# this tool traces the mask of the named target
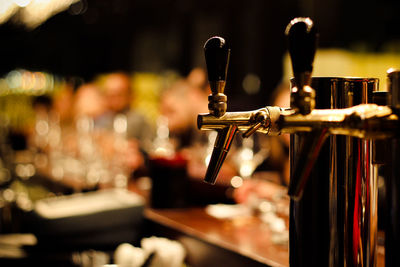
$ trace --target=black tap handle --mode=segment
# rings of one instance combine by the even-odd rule
[[[224,39],[220,37],[216,36],[207,40],[204,46],[205,58],[207,67],[208,75],[208,80],[211,82],[222,81],[226,81],[227,75],[227,71],[229,62],[230,50],[227,45]]]
[[[310,18],[294,18],[288,25],[285,32],[288,38],[289,53],[290,53],[292,63],[295,87],[292,88],[291,97],[291,108],[297,112],[305,115],[310,113],[315,108],[315,91],[310,87],[311,83],[311,76],[313,68],[313,63],[317,44],[317,35],[316,30],[312,21]]]
[[[217,117],[220,117],[224,115],[227,109],[227,97],[224,93],[226,83],[228,64],[229,64],[230,50],[227,45],[224,39],[220,37],[215,36],[207,40],[204,46],[204,49],[209,81],[212,93],[209,97],[209,102],[208,107],[211,114]]]
[[[304,18],[300,17],[292,20],[288,25],[285,32],[288,38],[288,45],[289,51],[291,58],[293,70],[295,77],[297,73],[303,73],[307,72],[311,73],[313,68],[313,63],[317,45],[317,33],[313,21],[309,18]]]

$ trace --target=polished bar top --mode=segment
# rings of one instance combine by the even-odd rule
[[[289,266],[289,256],[288,245],[284,245],[274,244],[271,240],[271,232],[268,226],[257,217],[253,216],[237,219],[217,219],[207,214],[204,208],[170,209],[159,209],[145,208],[145,216],[147,219],[162,225],[211,244],[241,255],[268,266]],[[377,266],[385,266],[384,255],[384,247],[379,245],[377,251],[378,255],[377,260]],[[384,234],[380,231],[379,236]]]
[[[155,209],[147,208],[145,211],[145,217],[150,220],[162,225],[184,233],[185,234],[241,255],[263,264],[270,266],[289,266],[288,248],[288,244],[282,245],[272,243],[271,238],[271,232],[268,226],[255,216],[250,216],[233,219],[217,219],[207,214],[204,208],[172,209]]]
[[[162,231],[171,229],[177,232],[181,235],[188,236],[201,242],[208,245],[220,248],[231,253],[227,256],[237,254],[249,259],[257,265],[276,266],[289,266],[289,254],[288,243],[284,244],[279,244],[273,243],[272,239],[273,234],[268,225],[256,216],[243,216],[232,219],[220,219],[210,216],[203,207],[195,207],[176,209],[155,209],[147,206],[144,211],[146,219],[156,224],[164,227],[160,232],[151,234],[160,234],[170,238],[177,238],[177,236],[170,236]],[[377,266],[385,266],[384,259],[384,246],[379,245],[377,251]],[[147,200],[150,193],[139,189],[135,183],[130,183],[129,189],[144,196]],[[186,246],[193,246],[188,254],[193,252],[197,253],[198,248],[192,243],[187,243]],[[284,219],[288,228],[288,220],[283,213],[278,216]],[[384,233],[381,231],[378,236],[382,244]],[[199,257],[206,257],[210,256],[208,251]],[[197,262],[199,255],[192,259],[193,262]],[[202,266],[201,262],[198,266]]]

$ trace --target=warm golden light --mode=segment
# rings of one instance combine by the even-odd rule
[[[19,8],[18,7],[13,0],[3,0],[1,1],[0,2],[0,24],[4,23],[5,22],[14,15]]]
[[[15,4],[19,6],[20,7],[25,7],[30,4],[31,0],[14,0]]]
[[[242,178],[238,176],[234,176],[231,180],[231,184],[233,188],[238,188],[242,186],[243,184],[243,178]]]
[[[18,20],[24,24],[29,28],[35,28],[44,22],[49,18],[54,15],[65,10],[75,3],[81,0],[2,0],[0,3],[0,24],[4,23],[10,19],[15,13],[19,12]]]
[[[53,75],[43,72],[31,72],[27,70],[17,69],[9,72],[4,78],[0,78],[0,96],[12,94],[17,94],[21,93],[31,95],[38,95],[43,94],[47,92],[53,91],[55,88],[54,79]]]

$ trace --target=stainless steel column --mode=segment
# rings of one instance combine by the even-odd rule
[[[297,201],[292,199],[290,209],[290,266],[376,266],[377,226],[377,175],[372,163],[372,141],[344,136],[330,136],[323,146],[312,170],[301,199]],[[372,92],[378,89],[378,79],[356,78],[318,77],[312,79],[312,86],[316,92],[316,109],[347,108],[358,104],[371,103],[372,97]],[[293,167],[301,149],[311,149],[302,146],[311,142],[304,141],[318,137],[308,134],[292,134],[290,148],[291,168],[291,175],[293,175]]]
[[[398,249],[398,245],[400,242],[400,136],[387,141],[389,143],[390,149],[386,154],[387,158],[386,159],[388,164],[385,168],[385,190],[386,194],[385,209],[385,266],[390,267],[395,267],[400,266],[400,252]],[[400,115],[400,70],[390,69],[388,72],[388,88],[391,96],[389,105]]]

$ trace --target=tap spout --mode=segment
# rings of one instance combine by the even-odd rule
[[[218,134],[215,143],[214,147],[204,180],[206,183],[215,184],[218,174],[227,155],[233,141],[238,128],[235,124],[229,126],[222,129],[218,130]]]

